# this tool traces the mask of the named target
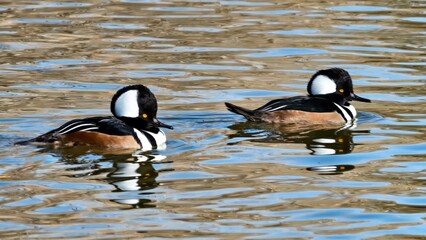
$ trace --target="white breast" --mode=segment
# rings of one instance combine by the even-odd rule
[[[351,121],[355,120],[356,115],[356,111],[354,107],[352,105],[346,106],[342,106],[336,103],[333,104],[341,111],[342,116],[346,121],[348,123],[353,122]],[[351,113],[353,117],[351,117],[350,113],[349,115],[349,111]]]
[[[141,149],[141,150],[145,151],[152,150],[154,147],[145,135],[146,134],[148,134],[154,138],[157,146],[156,149],[165,149],[166,147],[166,136],[163,131],[160,130],[158,133],[155,133],[147,131],[141,130],[144,132],[143,133],[139,130],[134,128],[134,130],[141,144],[142,144]]]
[[[349,109],[354,117],[354,119],[357,115],[357,112],[354,106],[352,105],[346,106],[347,109]]]
[[[166,147],[166,137],[165,133],[161,130],[160,129],[158,133],[155,133],[157,134],[147,131],[143,131],[146,133],[152,135],[155,140],[157,144],[157,149],[165,149]]]

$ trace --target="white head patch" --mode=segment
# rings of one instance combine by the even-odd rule
[[[312,82],[310,91],[312,95],[316,95],[327,94],[336,92],[337,88],[337,86],[335,82],[331,79],[328,77],[324,75],[318,75]]]
[[[114,108],[116,116],[121,117],[130,117],[135,118],[139,116],[139,108],[137,99],[138,91],[136,90],[130,90],[125,92],[117,98]]]

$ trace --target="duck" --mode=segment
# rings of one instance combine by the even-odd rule
[[[272,100],[268,102],[264,105],[253,110],[238,106],[225,101],[225,105],[229,111],[243,116],[249,121],[291,125],[296,126],[323,125],[335,126],[340,125],[350,125],[356,120],[357,112],[354,106],[350,104],[351,101],[370,102],[372,100],[358,96],[354,93],[352,79],[349,73],[345,70],[341,68],[330,68],[317,71],[310,79],[307,86],[308,96],[297,96]]]
[[[72,120],[65,123],[59,127],[32,139],[15,143],[20,145],[25,144],[52,144],[56,146],[75,146],[79,145],[90,146],[94,146],[106,148],[125,149],[139,149],[145,151],[155,149],[164,149],[166,142],[166,134],[159,128],[164,128],[173,129],[173,127],[159,121],[157,117],[157,101],[155,95],[145,86],[141,84],[126,86],[118,90],[112,97],[110,108],[113,116],[99,116]]]

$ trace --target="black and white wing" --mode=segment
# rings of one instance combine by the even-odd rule
[[[280,110],[296,110],[310,112],[331,112],[336,111],[335,105],[329,100],[325,98],[318,97],[300,96],[295,97],[287,98],[273,100],[262,106],[253,111],[268,112],[272,112]]]
[[[32,142],[54,142],[59,139],[62,135],[69,134],[80,131],[93,132],[105,133],[105,134],[125,136],[124,135],[133,135],[133,129],[120,120],[114,117],[92,117],[90,118],[78,119],[72,120],[55,129],[28,141],[21,142],[21,143]]]
[[[51,131],[59,135],[62,135],[71,133],[79,131],[95,131],[99,129],[99,127],[96,120],[91,118],[86,118],[88,119],[78,119],[72,120],[64,124],[58,128]]]

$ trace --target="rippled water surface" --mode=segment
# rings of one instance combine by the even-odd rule
[[[0,238],[109,238],[114,239],[135,238],[259,239],[286,238],[345,239],[384,239],[389,238],[418,239],[426,237],[426,140],[425,54],[426,50],[426,3],[422,1],[286,1],[168,0],[124,0],[120,1],[3,1],[0,5],[0,187]],[[167,149],[143,153],[78,147],[57,149],[37,146],[14,146],[13,142],[30,138],[56,127],[70,119],[109,114],[110,98],[122,86],[138,83],[149,86],[159,99],[159,118],[176,129],[166,131],[169,140]],[[223,103],[227,101],[253,108],[275,98],[306,94],[306,83],[315,71],[331,67],[342,67],[349,71],[354,80],[355,91],[361,96],[372,99],[372,103],[355,102],[359,115],[357,127],[352,129],[316,129],[292,131],[284,126],[246,123],[243,118],[227,111]]]

